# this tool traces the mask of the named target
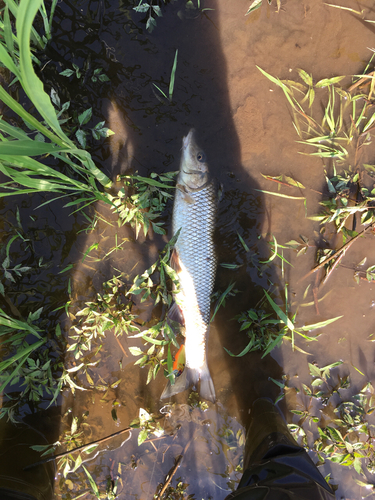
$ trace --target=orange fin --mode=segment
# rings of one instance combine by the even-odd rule
[[[175,356],[173,364],[173,370],[179,371],[177,376],[180,376],[184,369],[185,365],[185,346],[186,345],[182,344]]]

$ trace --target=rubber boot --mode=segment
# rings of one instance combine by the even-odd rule
[[[227,500],[335,500],[335,495],[303,448],[298,445],[290,433],[283,417],[271,400],[267,399],[259,399],[254,402],[250,415],[251,420],[247,433],[244,454],[244,471],[237,490],[226,497]]]
[[[251,463],[256,463],[263,459],[268,452],[277,446],[287,447],[291,452],[301,450],[291,434],[284,419],[276,407],[270,399],[266,398],[260,398],[253,403],[250,416],[251,420],[248,428],[244,454],[244,471]]]

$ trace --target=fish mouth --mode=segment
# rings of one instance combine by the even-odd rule
[[[192,142],[194,134],[195,134],[195,130],[196,129],[192,128],[187,135],[183,139],[183,147],[182,149],[186,150],[191,142]]]
[[[198,175],[202,177],[206,175],[206,172],[205,172],[198,170],[184,171],[186,170],[182,169],[183,172],[188,175]]]

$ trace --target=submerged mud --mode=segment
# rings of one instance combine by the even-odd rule
[[[301,280],[315,264],[317,246],[320,241],[319,223],[306,217],[320,212],[319,203],[327,193],[322,159],[306,155],[307,147],[298,143],[291,110],[281,90],[259,71],[256,66],[281,79],[298,80],[298,67],[313,75],[314,81],[335,76],[361,74],[373,53],[367,48],[375,45],[373,25],[348,11],[330,7],[320,0],[282,0],[280,12],[265,0],[261,8],[245,18],[250,0],[231,2],[223,0],[201,2],[202,9],[186,9],[183,1],[167,4],[152,33],[147,33],[143,16],[132,10],[133,2],[112,2],[80,1],[59,3],[56,9],[52,39],[47,57],[51,62],[42,69],[42,79],[79,110],[92,106],[98,122],[103,118],[116,134],[104,143],[92,143],[90,151],[97,164],[114,180],[119,173],[160,173],[178,169],[182,136],[193,126],[209,160],[210,170],[223,186],[215,238],[219,262],[215,289],[223,292],[232,281],[239,292],[220,309],[211,327],[208,349],[208,360],[219,403],[206,411],[186,409],[186,394],[180,394],[161,422],[170,435],[137,446],[137,429],[129,436],[118,436],[86,465],[102,492],[108,481],[118,479],[118,499],[150,499],[180,456],[184,456],[171,484],[184,483],[186,494],[198,498],[224,498],[239,483],[244,431],[252,402],[259,397],[278,398],[281,389],[271,380],[297,380],[296,384],[309,383],[308,361],[321,367],[342,359],[341,374],[350,373],[351,381],[348,398],[374,379],[374,349],[370,339],[374,314],[374,285],[353,280],[354,269],[367,256],[367,266],[374,265],[371,232],[354,244],[326,285],[317,289],[318,310],[312,293],[316,275]],[[156,235],[135,239],[133,230],[118,227],[108,207],[94,207],[101,218],[92,232],[78,232],[87,225],[80,215],[68,220],[65,207],[51,203],[45,220],[38,214],[35,240],[44,242],[37,254],[56,264],[38,283],[37,297],[44,293],[52,322],[58,306],[70,300],[77,311],[100,290],[103,282],[124,271],[129,282],[152,263],[169,238]],[[81,428],[84,443],[97,440],[128,426],[142,407],[157,414],[162,406],[159,400],[165,380],[161,374],[146,386],[147,372],[133,365],[135,359],[127,348],[142,342],[107,334],[96,366],[88,371],[98,389],[91,389],[89,379],[82,373],[77,380],[86,391],[76,390],[74,397],[66,389],[61,399],[61,434],[71,426],[71,417],[88,413]],[[322,330],[317,343],[296,339],[296,345],[309,354],[293,350],[289,341],[265,357],[256,351],[241,358],[230,357],[222,347],[239,354],[248,341],[234,317],[249,309],[258,307],[264,297],[263,290],[271,290],[277,303],[282,307],[286,282],[289,290],[289,306],[294,313],[298,308],[298,325],[310,324],[340,316],[344,317]],[[328,461],[322,468],[322,474],[332,473],[332,482],[338,485],[337,498],[359,499],[366,491],[355,482],[359,474]],[[67,500],[91,489],[86,477],[79,468],[64,478],[60,471],[55,482],[56,498]],[[287,249],[283,255],[292,265],[282,265],[278,258],[265,265],[272,252],[269,240],[283,244],[302,235],[309,240],[310,247],[302,257]],[[260,190],[277,192],[277,185],[260,175],[287,175],[302,183],[307,189],[290,191],[290,195],[306,197],[306,202],[263,194]],[[165,100],[153,83],[167,93],[175,50],[179,50],[173,99]],[[157,318],[162,310],[138,302],[137,311],[143,321]],[[81,78],[60,76],[60,72],[74,65],[85,69]],[[76,264],[70,274],[71,294],[66,297],[67,275],[58,273],[70,263]],[[91,80],[96,68],[102,68],[110,82],[96,83]],[[375,20],[372,2],[363,0],[364,18]],[[292,397],[281,403],[289,421],[296,420],[287,410],[294,409]],[[163,219],[167,228],[170,224],[172,205],[168,205]],[[74,367],[78,363],[67,353],[66,366]],[[237,264],[237,269],[220,268],[220,264]],[[240,233],[250,251],[243,247],[236,233]],[[342,0],[339,5],[354,8],[349,0]],[[120,250],[109,253],[118,242],[124,243]],[[24,306],[27,297],[18,297],[18,306]],[[326,96],[322,90],[316,98],[324,102]],[[34,207],[25,206],[21,219],[25,215]],[[85,252],[94,244],[98,246],[85,257]],[[331,238],[332,248],[342,246]],[[371,149],[366,162],[372,163]],[[47,225],[56,228],[50,234]],[[7,207],[1,212],[6,219]]]

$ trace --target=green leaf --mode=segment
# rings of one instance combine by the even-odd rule
[[[237,233],[238,237],[243,247],[246,252],[249,252],[250,250],[241,236],[237,231]]]
[[[91,486],[93,492],[97,499],[100,500],[100,493],[98,488],[94,480],[91,475],[85,467],[83,464],[82,467],[85,472]]]
[[[246,353],[250,351],[254,344],[254,340],[252,339],[251,339],[247,346],[238,354],[234,354],[226,348],[224,346],[224,349],[230,356],[235,357],[241,357],[245,355]]]
[[[84,453],[88,455],[92,453],[99,445],[100,444],[97,443],[89,445],[81,451]]]
[[[128,348],[130,352],[133,356],[136,356],[143,355],[143,351],[140,348],[136,347],[130,347]]]
[[[271,377],[267,378],[272,381],[282,389],[285,389],[285,383],[280,382],[276,380]]]
[[[313,84],[312,76],[310,75],[305,71],[301,69],[297,69],[297,71],[302,80],[309,86],[311,87]]]
[[[308,325],[301,327],[298,328],[299,331],[311,331],[320,328],[322,328],[334,322],[343,317],[344,316],[337,316],[339,317],[331,318],[331,319],[320,322],[314,324]]]
[[[8,140],[0,142],[0,155],[11,155],[34,156],[38,156],[50,153],[64,152],[68,152],[71,150],[68,148],[62,148],[54,144],[41,142],[32,140]]]
[[[80,126],[87,124],[90,120],[92,116],[92,108],[90,108],[82,112],[78,117],[78,119]]]
[[[346,77],[344,76],[336,76],[338,77],[326,78],[321,80],[315,84],[315,87],[318,88],[322,88],[339,82]]]
[[[76,72],[70,69],[65,69],[65,70],[59,73],[59,74],[63,76],[68,77],[72,76],[72,75]]]
[[[177,65],[177,63],[178,49],[176,49],[174,60],[171,72],[170,82],[169,89],[169,99],[171,102],[172,98],[174,89],[175,77]]]
[[[138,438],[138,446],[139,446],[147,439],[148,435],[148,433],[146,429],[142,429],[139,433]]]
[[[309,368],[311,376],[315,377],[319,377],[321,376],[321,372],[319,368],[317,366],[310,363],[308,363]]]
[[[61,129],[53,106],[48,95],[44,90],[42,82],[37,76],[34,70],[32,62],[32,56],[30,46],[30,40],[33,21],[42,3],[42,0],[22,0],[19,5],[16,20],[16,27],[19,46],[19,66],[22,85],[26,93],[40,114],[58,137],[63,140],[66,144],[73,145]]]
[[[274,310],[282,322],[292,331],[295,329],[294,325],[291,321],[275,302],[274,302],[265,290],[264,291],[264,292],[271,306]]]
[[[281,343],[283,338],[285,334],[283,333],[281,333],[267,348],[265,352],[263,353],[262,358],[262,359],[268,354],[276,347]]]
[[[245,15],[245,16],[249,15],[252,12],[261,7],[262,1],[263,0],[254,0],[250,5]]]

